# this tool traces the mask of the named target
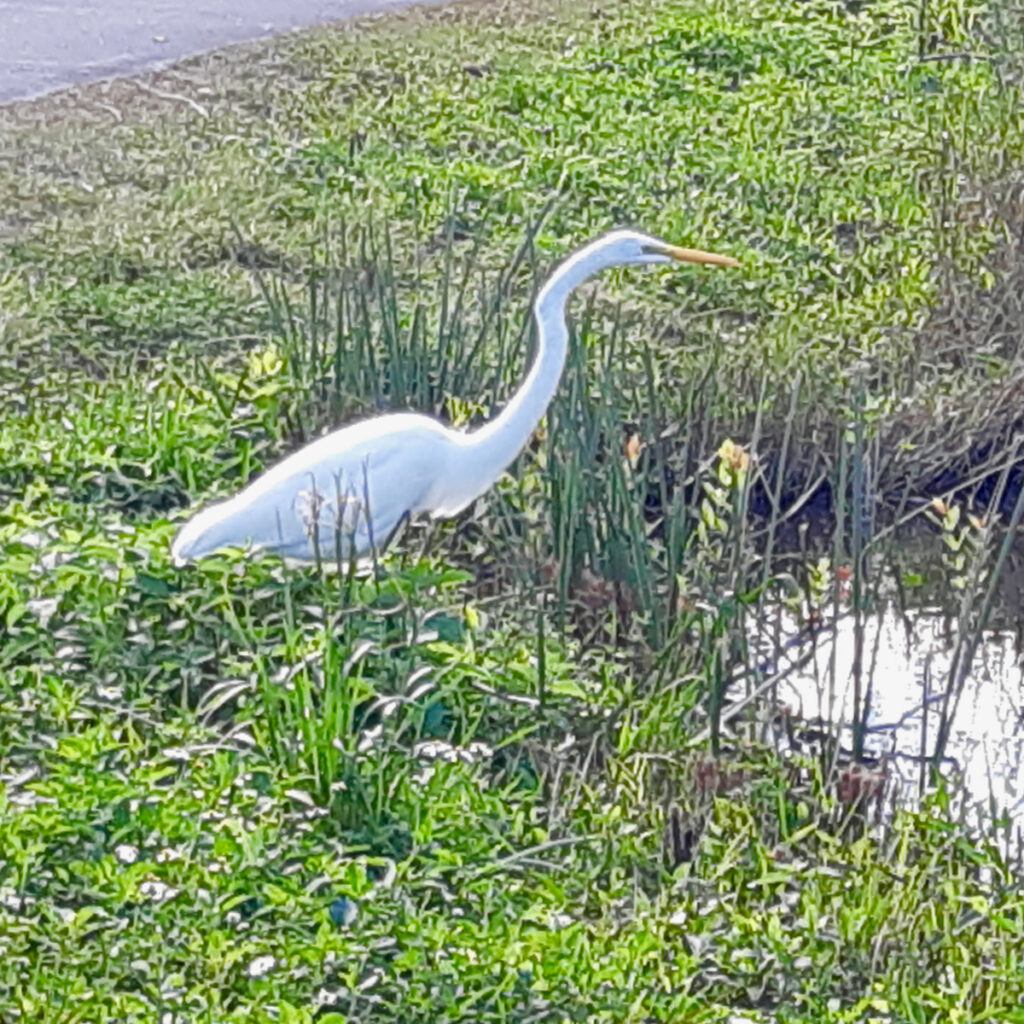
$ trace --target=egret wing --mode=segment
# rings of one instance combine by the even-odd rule
[[[248,499],[249,540],[289,557],[307,560],[344,560],[362,556],[382,547],[403,516],[430,510],[433,488],[446,471],[446,441],[436,422],[419,417],[407,428],[355,439],[355,443],[324,445],[319,457],[288,467],[287,462],[277,467],[273,479],[262,478],[253,484]]]

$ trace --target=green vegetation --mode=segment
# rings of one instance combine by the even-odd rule
[[[628,0],[563,7],[539,1],[423,12],[300,37],[131,83],[89,87],[73,109],[54,98],[0,113],[0,1022],[447,1021],[1024,1021],[1024,903],[1005,849],[957,821],[945,791],[867,828],[828,758],[764,747],[755,720],[724,724],[724,700],[761,683],[751,627],[783,603],[811,622],[838,611],[835,567],[850,566],[857,615],[890,586],[871,554],[875,528],[933,494],[1003,467],[1020,385],[1018,235],[1022,68],[1006,10],[960,1]],[[576,303],[573,357],[545,428],[499,487],[455,523],[406,533],[376,573],[364,580],[228,554],[177,573],[167,545],[187,506],[236,490],[255,471],[329,426],[379,408],[417,407],[458,423],[478,422],[506,399],[529,355],[529,291],[553,260],[583,238],[623,222],[742,258],[743,270],[609,273]],[[1007,551],[992,559],[1007,476],[996,477],[987,521],[933,508],[948,553],[928,582],[953,594],[963,650],[981,633]],[[828,558],[794,526],[824,501]],[[926,570],[897,561],[898,585],[915,586]]]

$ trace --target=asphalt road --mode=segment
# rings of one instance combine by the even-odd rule
[[[91,0],[0,0],[0,103],[28,98],[81,82],[135,73],[165,65],[193,54],[302,27],[403,6],[411,0]]]

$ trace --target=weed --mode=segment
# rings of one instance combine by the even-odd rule
[[[124,82],[86,88],[74,118],[55,100],[2,112],[0,333],[0,1020],[431,1021],[1019,1020],[1024,988],[1018,953],[1024,925],[1008,818],[984,831],[959,820],[940,758],[985,628],[1006,619],[1001,597],[1021,504],[1016,498],[1019,292],[1013,254],[1021,217],[1011,170],[1021,154],[1019,55],[1004,32],[1009,10],[966,3],[621,2],[567,7],[539,1],[433,11],[288,39],[207,78],[201,63],[163,73],[161,92],[193,100],[168,107]],[[373,573],[351,577],[229,551],[175,573],[167,545],[187,507],[234,491],[274,459],[344,421],[382,409],[414,408],[466,427],[493,415],[520,380],[531,346],[528,300],[553,259],[585,237],[624,222],[744,258],[742,275],[610,273],[576,301],[566,376],[542,429],[495,489],[454,523],[407,531]],[[894,599],[905,612],[926,596],[950,610],[954,653],[925,800],[879,817],[881,767],[847,764],[838,738],[812,747],[808,726],[778,707],[782,685],[815,658],[815,641],[852,618],[856,638],[853,755],[869,753],[873,615]],[[945,554],[932,562],[903,542],[911,527]],[[821,674],[830,692],[845,681],[835,656]]]

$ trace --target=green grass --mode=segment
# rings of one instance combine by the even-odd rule
[[[780,754],[757,740],[756,720],[725,730],[723,700],[760,684],[752,628],[782,602],[813,618],[838,610],[835,567],[853,565],[858,616],[892,591],[876,528],[951,484],[998,468],[1018,413],[1012,244],[1021,224],[1012,171],[1021,156],[1019,61],[1001,11],[966,3],[620,2],[566,7],[541,1],[420,13],[312,34],[152,78],[160,95],[124,83],[86,89],[76,109],[53,99],[0,112],[0,851],[0,1021],[256,1021],[1022,1021],[1024,909],[1013,862],[996,836],[961,825],[945,790],[869,829],[837,796],[830,758]],[[257,470],[329,426],[381,408],[418,408],[464,425],[502,405],[528,360],[530,291],[557,256],[597,231],[629,221],[673,240],[739,255],[742,270],[609,273],[577,300],[567,376],[542,431],[497,488],[455,523],[408,532],[374,575],[356,580],[228,554],[176,573],[167,545],[187,506],[234,491]],[[982,634],[1005,557],[992,530],[948,512],[935,520],[948,553],[934,566],[897,551],[894,576],[950,595],[963,651]],[[824,552],[795,527],[811,521],[822,486],[830,496]],[[641,447],[628,463],[621,442],[633,432]]]

